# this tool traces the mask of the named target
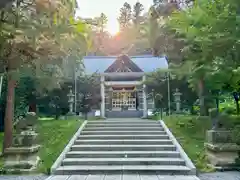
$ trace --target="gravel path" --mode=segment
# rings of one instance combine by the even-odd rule
[[[217,172],[215,173],[210,173],[202,174],[199,176],[200,180],[240,180],[240,172]],[[44,175],[39,175],[37,176],[0,176],[0,180],[44,180],[48,177]]]

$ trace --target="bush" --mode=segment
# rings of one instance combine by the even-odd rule
[[[236,108],[232,107],[227,107],[223,109],[223,112],[230,115],[236,114]]]
[[[218,119],[218,126],[219,128],[223,128],[229,130],[233,130],[235,126],[240,125],[240,116],[228,114],[225,112],[220,113],[220,111],[218,117],[217,116],[217,109],[215,108],[213,108],[209,110],[209,115],[212,120],[217,117]]]
[[[220,112],[233,115],[234,114],[236,114],[236,107],[235,103],[231,100],[232,101],[225,101],[227,102],[220,103],[220,107],[219,110]]]
[[[196,115],[200,113],[200,106],[196,105],[194,105],[192,109],[192,114]]]
[[[219,126],[224,128],[228,130],[233,130],[236,126],[240,125],[240,116],[229,115],[225,114],[221,114],[219,117],[218,124],[219,122]]]

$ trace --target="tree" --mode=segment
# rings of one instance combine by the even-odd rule
[[[143,5],[139,2],[136,2],[136,3],[133,8],[133,22],[135,26],[136,29],[138,29],[140,24],[142,20],[141,15],[144,9]]]
[[[148,27],[147,32],[150,46],[152,49],[152,51],[154,51],[155,43],[157,38],[159,34],[159,24],[157,19],[158,15],[156,12],[154,7],[151,7],[150,9],[149,16]]]
[[[107,16],[103,13],[101,13],[100,17],[97,17],[95,18],[97,23],[97,30],[94,34],[95,38],[94,36],[95,41],[94,43],[97,49],[96,48],[97,53],[101,48],[103,46],[104,42],[107,38],[108,37],[105,30],[107,22],[108,22]]]
[[[108,21],[107,17],[103,12],[102,14],[101,12],[100,17],[97,18],[97,22],[99,29],[100,27],[100,32],[104,32],[104,30]]]
[[[211,72],[213,67],[216,72],[225,72],[224,69],[227,65],[231,68],[230,72],[234,71],[239,65],[238,53],[235,48],[239,47],[239,28],[236,28],[236,23],[238,26],[238,12],[239,2],[234,0],[230,3],[226,0],[218,0],[216,1],[202,1],[198,3],[195,3],[193,7],[185,10],[174,13],[171,17],[169,24],[176,33],[176,35],[184,41],[185,46],[182,50],[184,54],[184,60],[179,67],[182,67],[178,70],[188,73],[190,82],[198,91],[200,99],[201,115],[205,115],[207,111],[204,103],[206,95],[209,91],[206,86],[209,76],[212,76]],[[220,87],[229,80],[226,75],[220,82]],[[224,51],[219,51],[219,49],[224,49]],[[183,69],[188,69],[187,71],[181,70]]]
[[[18,75],[18,70],[22,67],[27,67],[35,69],[35,74],[37,77],[42,74],[44,70],[54,69],[61,61],[60,57],[65,55],[70,52],[75,52],[79,51],[82,52],[81,48],[76,45],[80,42],[79,40],[86,42],[83,33],[85,33],[85,27],[80,21],[76,21],[72,18],[68,18],[73,14],[69,14],[68,4],[63,5],[62,3],[55,1],[47,2],[49,1],[34,1],[31,5],[27,1],[17,0],[11,8],[4,9],[1,14],[4,21],[1,21],[1,38],[2,42],[0,51],[3,62],[1,62],[6,68],[5,72],[8,78],[7,97],[7,101],[5,118],[4,149],[10,147],[12,140],[12,126],[14,107],[14,92]]]
[[[167,73],[171,72],[170,75],[170,80],[171,86],[170,93],[171,97],[170,98],[172,102],[173,100],[173,95],[175,88],[179,89],[182,94],[181,98],[182,104],[183,107],[188,109],[193,110],[193,106],[195,102],[197,99],[197,94],[190,88],[186,78],[180,79],[177,78],[177,77],[172,70],[168,71],[164,70],[159,70],[148,74],[146,79],[147,79],[145,83],[146,83],[149,92],[153,91],[156,95],[161,95],[161,104],[162,108],[168,109],[168,86]],[[176,109],[173,105],[172,109]]]
[[[77,87],[79,94],[80,99],[79,100],[80,102],[79,107],[79,111],[83,113],[85,117],[86,120],[88,112],[90,112],[92,107],[97,106],[98,106],[101,100],[100,95],[100,88],[99,79],[96,73],[92,75],[88,75],[80,76],[78,79],[77,83]]]
[[[120,27],[120,30],[123,31],[130,26],[131,21],[132,17],[132,13],[131,6],[129,3],[125,2],[123,6],[120,10],[120,14],[118,19]]]

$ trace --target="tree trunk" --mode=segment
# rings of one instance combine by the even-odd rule
[[[199,98],[200,112],[200,116],[205,116],[206,114],[205,100],[204,87],[204,82],[202,78],[200,79],[199,80],[198,84]]]
[[[240,114],[240,110],[239,101],[238,99],[237,101],[234,102],[236,102],[236,106],[237,114],[238,116]]]
[[[34,102],[30,103],[29,104],[29,112],[35,112],[36,114],[37,110],[36,103],[32,103]]]
[[[235,101],[236,105],[236,109],[238,116],[240,113],[240,109],[239,105],[240,93],[237,92],[233,92],[233,97]]]
[[[7,97],[6,108],[4,122],[4,133],[3,150],[3,154],[5,150],[5,149],[10,147],[12,145],[13,131],[13,126],[14,108],[14,104],[15,86],[15,80],[13,80],[11,75],[9,73],[8,75],[8,80],[7,93]]]

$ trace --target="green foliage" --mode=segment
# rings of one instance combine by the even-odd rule
[[[68,98],[67,94],[69,93],[69,87],[67,86],[71,85],[70,81],[69,83],[65,82],[66,83],[62,83],[59,88],[55,88],[51,90],[43,92],[42,94],[39,94],[37,101],[38,109],[40,114],[44,114],[46,116],[52,116],[54,115],[56,119],[58,119],[60,115],[64,115],[68,113],[69,109],[68,102]]]
[[[100,101],[101,103],[100,92],[100,83],[99,76],[96,74],[92,74],[94,75],[88,75],[80,76],[77,81],[77,88],[80,95],[79,104],[79,108],[78,106],[79,111],[85,114],[85,118],[87,118],[87,113],[90,112],[93,107],[98,108]]]
[[[205,108],[209,108],[205,101],[211,90],[222,90],[227,88],[229,92],[238,91],[239,84],[240,80],[238,75],[240,62],[238,58],[238,53],[236,48],[239,47],[239,28],[235,28],[239,26],[239,18],[238,13],[239,1],[232,0],[231,2],[224,0],[211,1],[203,0],[196,3],[190,8],[183,10],[175,11],[168,20],[167,25],[171,30],[175,32],[175,37],[180,41],[184,42],[184,45],[182,49],[183,60],[175,69],[179,75],[187,77],[188,81],[193,89],[197,90],[199,95],[201,111]],[[219,51],[219,49],[224,49],[224,51]]]
[[[172,110],[174,110],[175,106],[174,101],[174,97],[173,95],[176,88],[178,88],[181,93],[182,93],[181,98],[181,102],[182,108],[191,110],[197,98],[197,94],[190,88],[189,88],[188,84],[185,79],[178,79],[174,78],[174,74],[170,73],[170,94],[171,104],[173,105]],[[153,72],[148,74],[146,80],[145,84],[147,85],[148,92],[150,92],[154,89],[154,94],[157,95],[158,94],[162,96],[161,101],[161,106],[166,109],[168,108],[168,86],[167,75],[166,77],[167,72],[162,70],[158,70],[160,71]],[[156,97],[154,98],[157,99]]]
[[[205,152],[204,144],[206,131],[211,128],[211,122],[209,118],[207,117],[203,117],[199,118],[195,116],[173,116],[173,115],[169,117],[165,117],[164,121],[169,128],[183,147],[186,152],[193,161],[199,171],[204,172],[208,172],[213,170],[207,167],[208,163]]]
[[[233,130],[236,126],[240,125],[240,117],[235,115],[233,115],[221,114],[219,118],[219,124],[224,128],[228,130]]]
[[[47,120],[43,121],[39,121],[38,125],[37,126],[37,132],[38,130],[40,136],[39,141],[42,146],[40,150],[39,155],[41,159],[41,163],[39,167],[38,168],[41,173],[46,173],[46,174],[50,172],[50,169],[53,164],[71,138],[80,126],[82,122],[80,121],[75,120],[61,121],[51,120],[45,121]]]
[[[221,112],[231,115],[237,114],[236,113],[236,108],[234,107],[223,107],[225,108],[221,108],[220,111]]]

